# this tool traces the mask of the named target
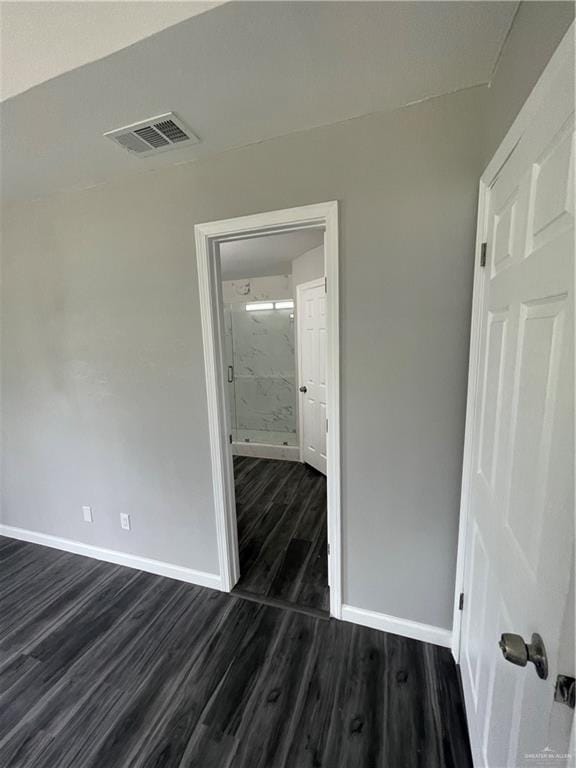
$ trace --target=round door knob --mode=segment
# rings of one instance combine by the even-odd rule
[[[499,642],[499,646],[505,659],[514,664],[520,666],[526,666],[528,659],[528,652],[526,644],[522,636],[505,632],[501,637]]]
[[[506,633],[501,636],[499,646],[505,659],[510,662],[519,666],[526,666],[528,662],[533,662],[538,676],[542,679],[547,679],[548,673],[548,666],[546,650],[542,639],[540,635],[536,633],[532,634],[531,640],[531,644],[526,644],[522,636],[514,634]]]
[[[302,393],[306,393],[307,391],[307,387],[303,385],[299,387],[299,391]]]

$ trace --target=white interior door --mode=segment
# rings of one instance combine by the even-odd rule
[[[321,279],[299,285],[297,289],[297,312],[300,414],[300,435],[301,459],[326,475],[326,432],[327,424],[326,401],[326,347],[327,343],[326,324],[326,304],[325,281]]]
[[[574,567],[574,224],[573,212],[574,110],[573,54],[558,58],[558,53],[529,100],[530,108],[525,132],[491,183],[486,202],[486,264],[482,272],[477,388],[471,442],[461,655],[462,679],[476,765],[497,768],[540,765],[538,755],[558,766],[566,764],[573,710],[553,701],[557,673],[574,674],[574,670],[559,668],[559,661],[573,667],[574,625],[566,619],[570,578]],[[533,633],[540,633],[548,653],[548,679],[540,679],[532,662],[523,668],[506,661],[498,645],[502,633],[516,633],[529,644]]]

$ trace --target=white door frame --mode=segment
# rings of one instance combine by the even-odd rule
[[[230,427],[227,416],[223,352],[222,299],[218,253],[219,243],[310,228],[324,228],[325,271],[327,283],[327,409],[329,424],[327,439],[327,512],[329,556],[328,567],[330,590],[330,615],[335,618],[341,618],[342,593],[341,566],[340,439],[339,306],[338,203],[334,201],[195,225],[195,235],[205,364],[215,512],[220,572],[223,591],[231,591],[240,576],[234,490],[233,462],[229,444]]]
[[[475,258],[467,398],[458,544],[453,617],[452,650],[456,663],[460,663],[460,654],[462,623],[462,612],[459,607],[460,594],[464,592],[466,565],[465,559],[467,530],[469,522],[472,466],[472,454],[475,436],[473,425],[477,424],[476,409],[480,407],[479,397],[481,370],[479,358],[480,350],[481,309],[484,302],[487,270],[480,266],[482,246],[487,237],[489,191],[507,160],[514,151],[543,99],[549,90],[559,69],[571,61],[576,23],[573,22],[553,55],[498,149],[480,178]]]
[[[321,277],[308,282],[299,284],[296,288],[296,320],[297,332],[296,336],[297,346],[297,361],[298,385],[301,381],[302,361],[300,325],[300,313],[299,309],[301,305],[301,294],[303,289],[314,287],[320,287],[325,283],[325,278]],[[300,461],[303,461],[303,448],[304,444],[303,439],[304,430],[303,427],[303,408],[299,399],[298,415],[299,427],[299,441]]]

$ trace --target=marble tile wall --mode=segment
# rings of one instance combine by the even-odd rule
[[[227,363],[234,366],[234,383],[229,385],[229,413],[234,432],[233,439],[239,441],[248,433],[250,442],[254,441],[281,445],[285,443],[293,446],[296,442],[296,377],[293,310],[263,310],[251,312],[245,309],[246,299],[242,302],[229,303],[225,307],[225,340]],[[286,299],[285,295],[252,296],[249,300],[256,298]]]
[[[293,298],[292,274],[250,278],[222,282],[223,301],[227,305],[263,300],[280,300]]]

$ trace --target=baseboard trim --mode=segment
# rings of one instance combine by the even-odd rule
[[[0,524],[0,536],[16,539],[49,547],[107,562],[128,567],[197,585],[223,591],[220,576],[153,559],[99,547],[43,533],[6,525]]]
[[[300,450],[299,446],[289,446],[258,443],[232,442],[232,451],[233,455],[266,459],[273,459],[297,462],[300,462]]]
[[[342,620],[394,634],[449,648],[451,647],[452,634],[450,630],[388,615],[348,605],[342,605]]]

